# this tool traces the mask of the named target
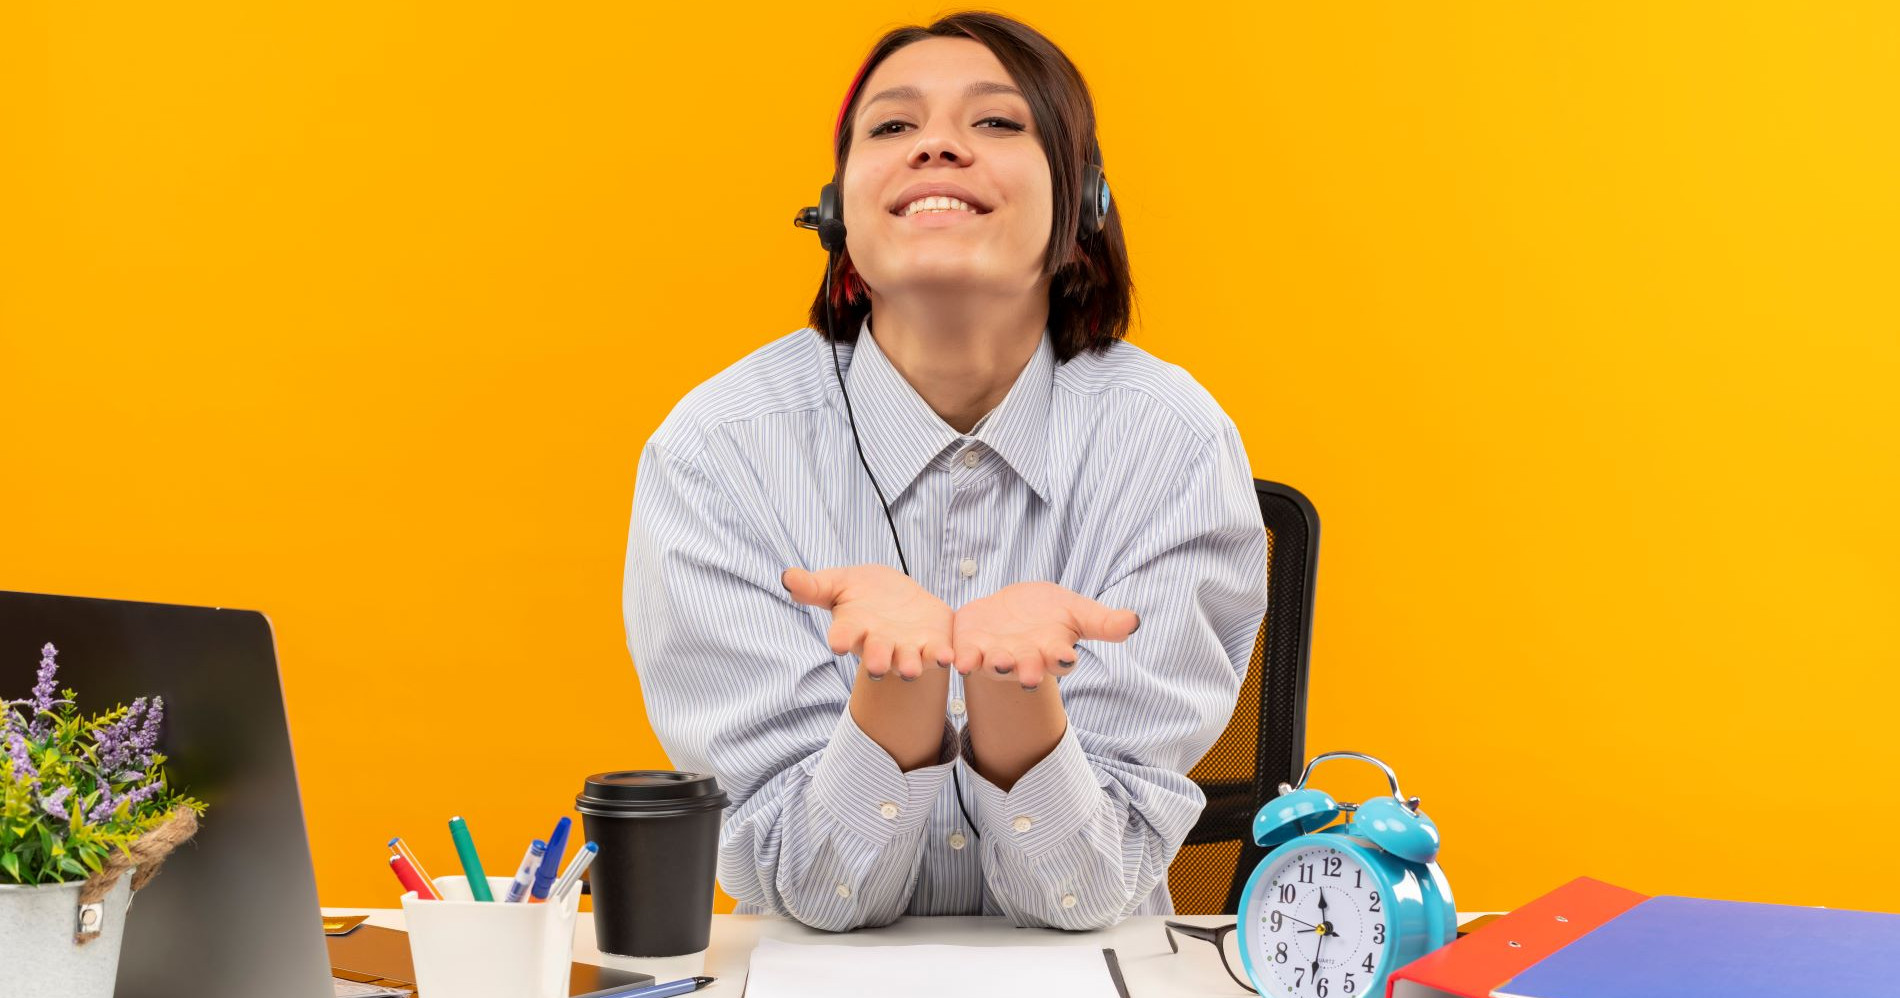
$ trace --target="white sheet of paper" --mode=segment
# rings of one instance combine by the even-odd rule
[[[745,992],[747,998],[889,998],[895,994],[912,998],[1032,998],[1118,998],[1119,994],[1100,946],[1064,946],[850,945],[796,944],[762,938],[753,952]]]

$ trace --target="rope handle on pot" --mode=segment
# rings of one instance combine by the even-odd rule
[[[112,852],[100,871],[86,880],[79,895],[74,938],[75,945],[83,945],[98,937],[104,930],[104,899],[124,874],[132,873],[131,888],[134,893],[140,890],[157,874],[164,860],[175,849],[193,837],[198,827],[197,816],[190,808],[179,807],[166,822],[143,835],[124,850]]]

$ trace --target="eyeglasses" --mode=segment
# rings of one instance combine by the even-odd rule
[[[1239,959],[1239,939],[1235,935],[1237,924],[1214,927],[1204,927],[1168,920],[1164,924],[1172,953],[1178,953],[1179,949],[1175,934],[1176,930],[1191,938],[1203,940],[1213,944],[1220,954],[1224,969],[1235,982],[1249,993],[1258,994],[1257,990],[1246,982],[1232,967]]]

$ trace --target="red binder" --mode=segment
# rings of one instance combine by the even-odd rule
[[[1556,951],[1646,899],[1645,895],[1586,877],[1579,877],[1456,941],[1396,970],[1387,982],[1387,998],[1489,998],[1492,990]]]

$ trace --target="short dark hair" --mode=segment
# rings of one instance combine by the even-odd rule
[[[880,38],[861,67],[841,116],[835,144],[834,180],[842,177],[850,146],[861,85],[883,60],[902,47],[932,37],[968,37],[991,49],[1029,103],[1051,171],[1053,206],[1052,230],[1042,272],[1050,276],[1049,325],[1054,353],[1063,361],[1085,350],[1102,350],[1127,334],[1133,291],[1119,211],[1113,200],[1102,230],[1079,239],[1084,168],[1092,154],[1100,162],[1094,110],[1089,91],[1080,71],[1056,45],[1030,26],[1000,14],[978,11],[949,14],[928,25],[897,28]],[[809,313],[810,326],[822,335],[853,342],[870,308],[869,298],[850,298],[843,275],[852,272],[848,249],[839,252],[830,285],[838,329],[830,328],[822,276]]]

